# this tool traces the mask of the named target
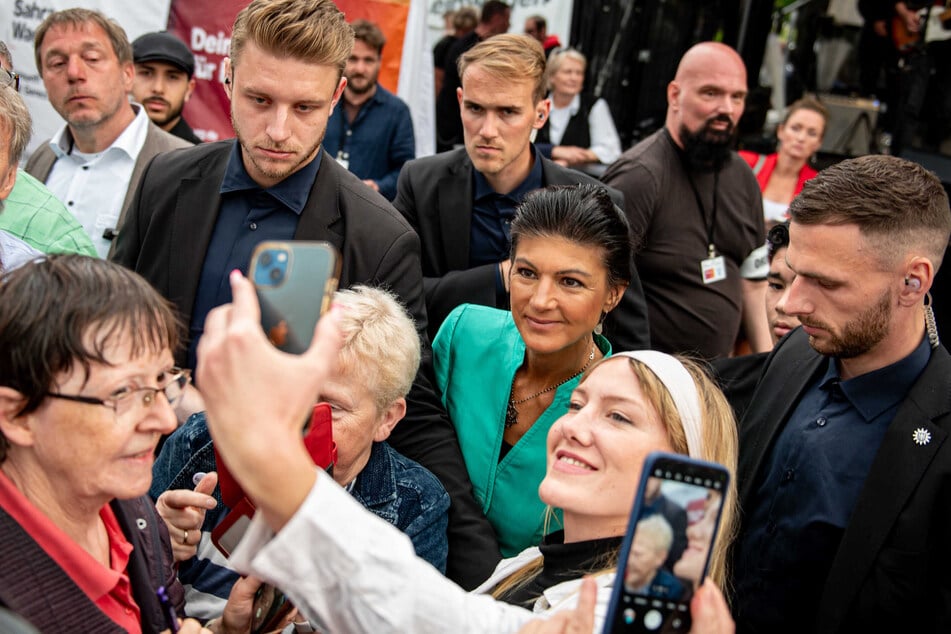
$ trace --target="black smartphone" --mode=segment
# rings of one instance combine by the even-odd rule
[[[730,476],[728,470],[720,465],[693,459],[683,455],[654,452],[646,457],[637,494],[619,556],[618,569],[604,629],[604,633],[687,633],[691,627],[689,604],[694,593],[706,576],[711,552],[718,530]]]
[[[279,630],[283,621],[293,607],[281,590],[269,584],[263,583],[255,593],[252,610],[251,634],[262,634]]]
[[[249,277],[255,286],[260,307],[262,326],[272,344],[284,351],[297,354],[304,352],[310,345],[318,319],[329,306],[337,286],[340,270],[340,259],[334,247],[327,242],[287,241],[266,241],[259,244],[253,252],[249,269]]]

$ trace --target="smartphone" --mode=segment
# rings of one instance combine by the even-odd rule
[[[646,457],[639,487],[619,556],[618,569],[604,629],[604,633],[687,633],[691,627],[689,604],[693,594],[705,578],[713,545],[717,534],[730,476],[726,468],[718,464],[692,459],[684,455],[655,452]]]
[[[264,241],[253,250],[248,276],[255,286],[261,311],[261,324],[271,343],[283,351],[298,354],[304,352],[310,345],[318,319],[327,309],[337,288],[340,271],[340,259],[334,246],[325,242],[291,241]]]
[[[281,590],[269,584],[262,583],[255,594],[252,608],[250,634],[268,633],[280,630],[283,622],[293,606]]]

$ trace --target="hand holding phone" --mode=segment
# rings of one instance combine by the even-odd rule
[[[718,529],[730,476],[724,467],[680,455],[654,452],[646,459],[637,495],[619,557],[618,570],[604,631],[612,633],[643,632],[688,632],[691,628],[690,601],[704,580]]]

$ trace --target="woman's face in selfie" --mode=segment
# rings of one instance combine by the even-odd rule
[[[710,491],[705,504],[703,517],[692,524],[686,529],[687,546],[681,557],[674,565],[673,570],[675,575],[698,583],[702,574],[713,537],[717,518],[722,500],[721,493]]]
[[[567,540],[573,541],[601,536],[623,534],[634,499],[645,457],[653,451],[672,451],[665,425],[652,405],[644,395],[627,358],[620,357],[603,361],[573,392],[568,412],[551,426],[548,436],[548,471],[539,488],[540,498],[547,504],[563,510]]]

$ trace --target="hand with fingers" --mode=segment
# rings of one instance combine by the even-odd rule
[[[206,511],[216,507],[217,502],[211,495],[217,484],[217,474],[213,472],[204,475],[193,490],[181,489],[168,490],[161,494],[156,502],[157,511],[168,527],[175,561],[180,562],[188,560],[196,554]]]
[[[714,582],[708,578],[693,596],[690,606],[693,625],[691,629],[691,634],[733,634],[735,630],[735,624],[723,594]]]

